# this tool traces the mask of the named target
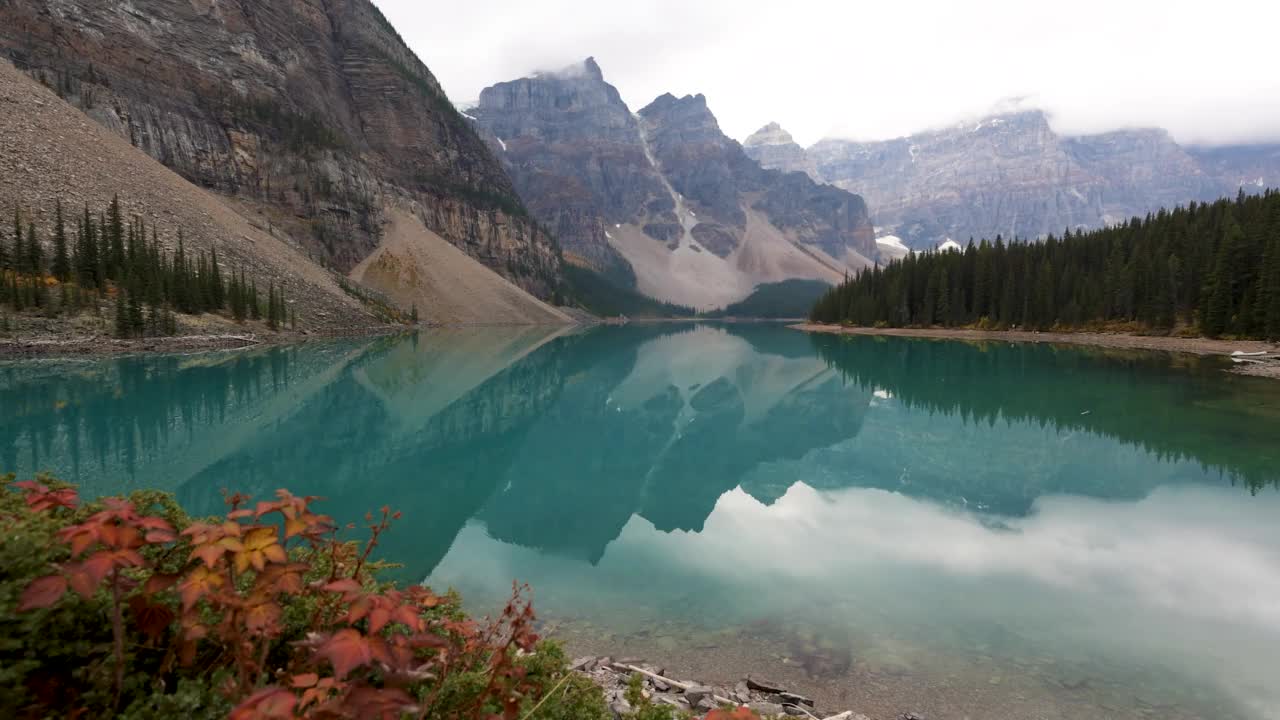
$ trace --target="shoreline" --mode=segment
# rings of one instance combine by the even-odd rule
[[[179,335],[175,336],[123,339],[108,335],[60,336],[46,336],[30,338],[0,338],[0,362],[43,359],[76,358],[100,358],[152,354],[191,354],[207,352],[236,351],[303,344],[333,340],[382,337],[425,330],[485,327],[539,327],[539,325],[508,324],[450,323],[423,323],[416,326],[400,325],[383,325],[332,330],[293,331]],[[586,327],[584,323],[561,325],[565,328]]]
[[[384,336],[412,330],[403,326],[357,328],[339,332],[303,332],[283,331],[275,333],[212,334],[126,339],[100,335],[91,335],[80,337],[48,337],[0,340],[0,361],[39,359],[112,357],[149,354],[190,354],[207,352],[234,351],[298,344],[334,339]]]
[[[821,710],[814,699],[796,692],[788,685],[749,674],[733,683],[711,684],[672,677],[664,667],[633,658],[615,659],[609,656],[586,655],[572,660],[569,670],[588,678],[604,692],[605,700],[616,718],[640,710],[626,699],[626,689],[632,676],[639,676],[644,695],[650,704],[675,708],[679,712],[700,715],[721,706],[744,706],[752,709],[764,720],[794,716],[813,718],[817,720],[871,720],[868,716],[851,711]],[[901,713],[899,717],[923,718],[913,713]]]
[[[801,323],[787,326],[791,329],[811,333],[876,337],[895,337],[976,342],[991,341],[1078,345],[1095,347],[1190,354],[1205,357],[1215,356],[1229,358],[1233,352],[1280,352],[1280,344],[1258,340],[1220,340],[1198,337],[1147,336],[1124,333],[1077,332],[1041,332],[1010,330],[985,331],[968,329],[912,328],[874,328]],[[1280,379],[1280,361],[1264,364],[1237,364],[1227,371],[1235,374]]]

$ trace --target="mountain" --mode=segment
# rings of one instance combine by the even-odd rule
[[[1280,146],[1206,149],[1181,147],[1164,129],[1134,129],[1074,137],[1055,133],[1045,112],[1033,110],[993,115],[974,122],[886,141],[866,142],[826,139],[803,151],[777,124],[765,127],[745,143],[747,152],[767,167],[810,173],[811,177],[860,194],[873,206],[879,233],[897,235],[913,248],[935,247],[949,238],[963,243],[970,237],[1038,237],[1066,229],[1096,228],[1195,200],[1209,200],[1236,193],[1240,187],[1259,188],[1280,183]]]
[[[216,246],[223,264],[242,271],[261,286],[283,288],[289,301],[293,303],[302,328],[334,331],[377,323],[376,319],[340,287],[334,276],[311,262],[308,257],[262,224],[243,217],[212,193],[193,186],[109,130],[93,122],[25,74],[0,59],[0,197],[9,216],[12,201],[24,208],[43,208],[43,218],[27,217],[44,228],[59,198],[75,218],[86,205],[96,213],[118,193],[125,217],[141,216],[169,242],[178,227],[183,228],[187,252],[207,251]],[[9,232],[0,232],[0,243],[11,247]]]
[[[550,299],[563,282],[560,250],[523,207],[502,166],[468,122],[456,111],[433,76],[369,0],[284,0],[268,3],[141,0],[61,0],[56,3],[0,2],[0,54],[121,138],[193,184],[223,195],[237,212],[261,218],[261,224],[322,265],[348,274],[378,250],[398,208],[412,216],[428,231],[531,294]]]
[[[703,96],[663,96],[634,114],[592,58],[578,65],[494,85],[482,91],[478,105],[466,111],[503,160],[516,189],[532,214],[558,236],[569,262],[598,272],[623,289],[632,288],[661,301],[702,309],[718,308],[747,297],[757,285],[797,278],[837,281],[848,271],[866,267],[875,256],[874,236],[864,201],[853,194],[816,183],[806,176],[764,169],[720,129]]]
[[[748,155],[757,160],[763,167],[777,169],[786,172],[803,172],[814,178],[818,177],[816,165],[809,157],[804,148],[794,141],[793,137],[777,123],[773,121],[743,141],[743,146]]]

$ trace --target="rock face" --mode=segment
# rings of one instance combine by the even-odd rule
[[[813,177],[818,178],[816,166],[802,146],[796,143],[791,135],[777,123],[773,121],[746,139],[743,145],[747,154],[758,161],[765,168],[777,169],[786,172],[803,172]]]
[[[1065,137],[1055,133],[1043,111],[1026,111],[991,116],[976,122],[887,141],[867,143],[826,139],[809,148],[800,159],[783,131],[766,126],[746,149],[765,166],[807,171],[814,178],[862,194],[875,209],[875,224],[915,248],[934,247],[947,239],[964,240],[998,235],[1032,238],[1069,228],[1094,228],[1167,207],[1234,194],[1241,186],[1258,187],[1280,184],[1280,147],[1204,150],[1181,148],[1165,131],[1157,129],[1124,130],[1089,136]]]
[[[502,168],[473,129],[449,103],[437,81],[369,0],[283,0],[267,3],[142,0],[22,0],[0,4],[0,51],[98,121],[195,184],[225,193],[270,216],[312,255],[345,272],[378,246],[383,209],[393,202],[411,207],[429,229],[534,294],[547,298],[560,283],[560,258],[553,241],[527,216]]]
[[[608,243],[607,229],[617,224],[643,219],[645,224],[675,224],[670,198],[646,157],[638,121],[613,86],[606,84],[596,61],[589,59],[582,66],[555,73],[545,73],[492,86],[482,91],[479,107],[469,110],[486,134],[494,138],[500,154],[522,198],[534,215],[557,235],[565,250],[612,277],[629,277],[629,266]]]
[[[171,253],[177,249],[179,228],[184,234],[186,253],[207,253],[216,248],[224,272],[234,268],[261,287],[274,286],[284,292],[301,330],[336,332],[379,323],[362,306],[339,286],[333,274],[324,270],[262,222],[234,211],[221,196],[192,185],[106,128],[99,125],[7,62],[0,58],[0,193],[7,214],[20,207],[25,220],[42,229],[52,227],[55,204],[60,200],[65,208],[90,208],[97,213],[119,195],[123,217],[144,219],[151,228],[154,240]],[[177,320],[179,335],[253,331],[211,314],[195,322],[185,314]],[[57,334],[62,328],[80,336],[96,327],[42,317],[39,325],[28,326],[35,332]],[[10,244],[10,234],[0,232],[0,243]],[[46,258],[53,248],[45,246]]]
[[[746,297],[756,285],[798,277],[837,281],[846,271],[864,268],[875,255],[874,235],[864,201],[850,193],[818,184],[804,175],[765,170],[721,131],[703,96],[662,96],[634,115],[592,58],[579,65],[498,84],[483,90],[478,107],[468,111],[502,157],[519,193],[536,218],[556,232],[568,260],[596,270],[624,287],[635,287],[653,298],[701,308],[721,307]]]

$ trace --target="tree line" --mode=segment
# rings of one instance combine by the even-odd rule
[[[264,320],[273,331],[296,323],[296,315],[290,307],[281,288],[269,283],[264,302],[255,280],[247,278],[243,267],[224,273],[216,251],[188,253],[182,228],[176,231],[176,247],[171,253],[162,243],[155,225],[148,226],[141,216],[124,219],[118,196],[103,211],[94,214],[87,205],[73,218],[66,217],[61,200],[56,203],[47,243],[33,217],[24,217],[21,209],[14,209],[11,235],[0,230],[0,302],[16,312],[33,311],[55,316],[89,310],[99,312],[102,299],[113,298],[116,335],[123,337],[171,335],[176,333],[176,314],[226,313],[237,322]]]
[[[971,241],[964,250],[919,252],[857,275],[825,294],[812,308],[812,321],[886,327],[925,326],[1048,329],[1115,327],[1170,332],[1179,329],[1213,337],[1227,336],[1280,339],[1280,191],[1270,189],[1263,194],[1178,207],[1104,229],[1051,235],[1042,242],[1019,240]]]

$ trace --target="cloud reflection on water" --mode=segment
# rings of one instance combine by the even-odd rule
[[[492,541],[475,524],[464,531],[431,580],[438,583],[462,582],[467,594],[488,598],[501,593],[513,575],[539,588],[542,610],[559,615],[598,615],[613,607],[680,609],[693,621],[713,626],[775,615],[831,626],[865,624],[870,611],[883,634],[910,636],[936,656],[963,655],[985,635],[1017,638],[996,652],[1098,659],[1103,668],[1169,667],[1224,690],[1263,717],[1276,717],[1280,694],[1269,687],[1280,633],[1280,527],[1275,523],[1280,497],[1253,498],[1228,488],[1164,487],[1137,501],[1107,501],[1067,496],[1041,497],[1026,518],[994,518],[883,490],[855,489],[821,492],[797,484],[773,505],[765,506],[739,489],[723,495],[701,533],[656,531],[644,518],[634,517],[595,568]]]

